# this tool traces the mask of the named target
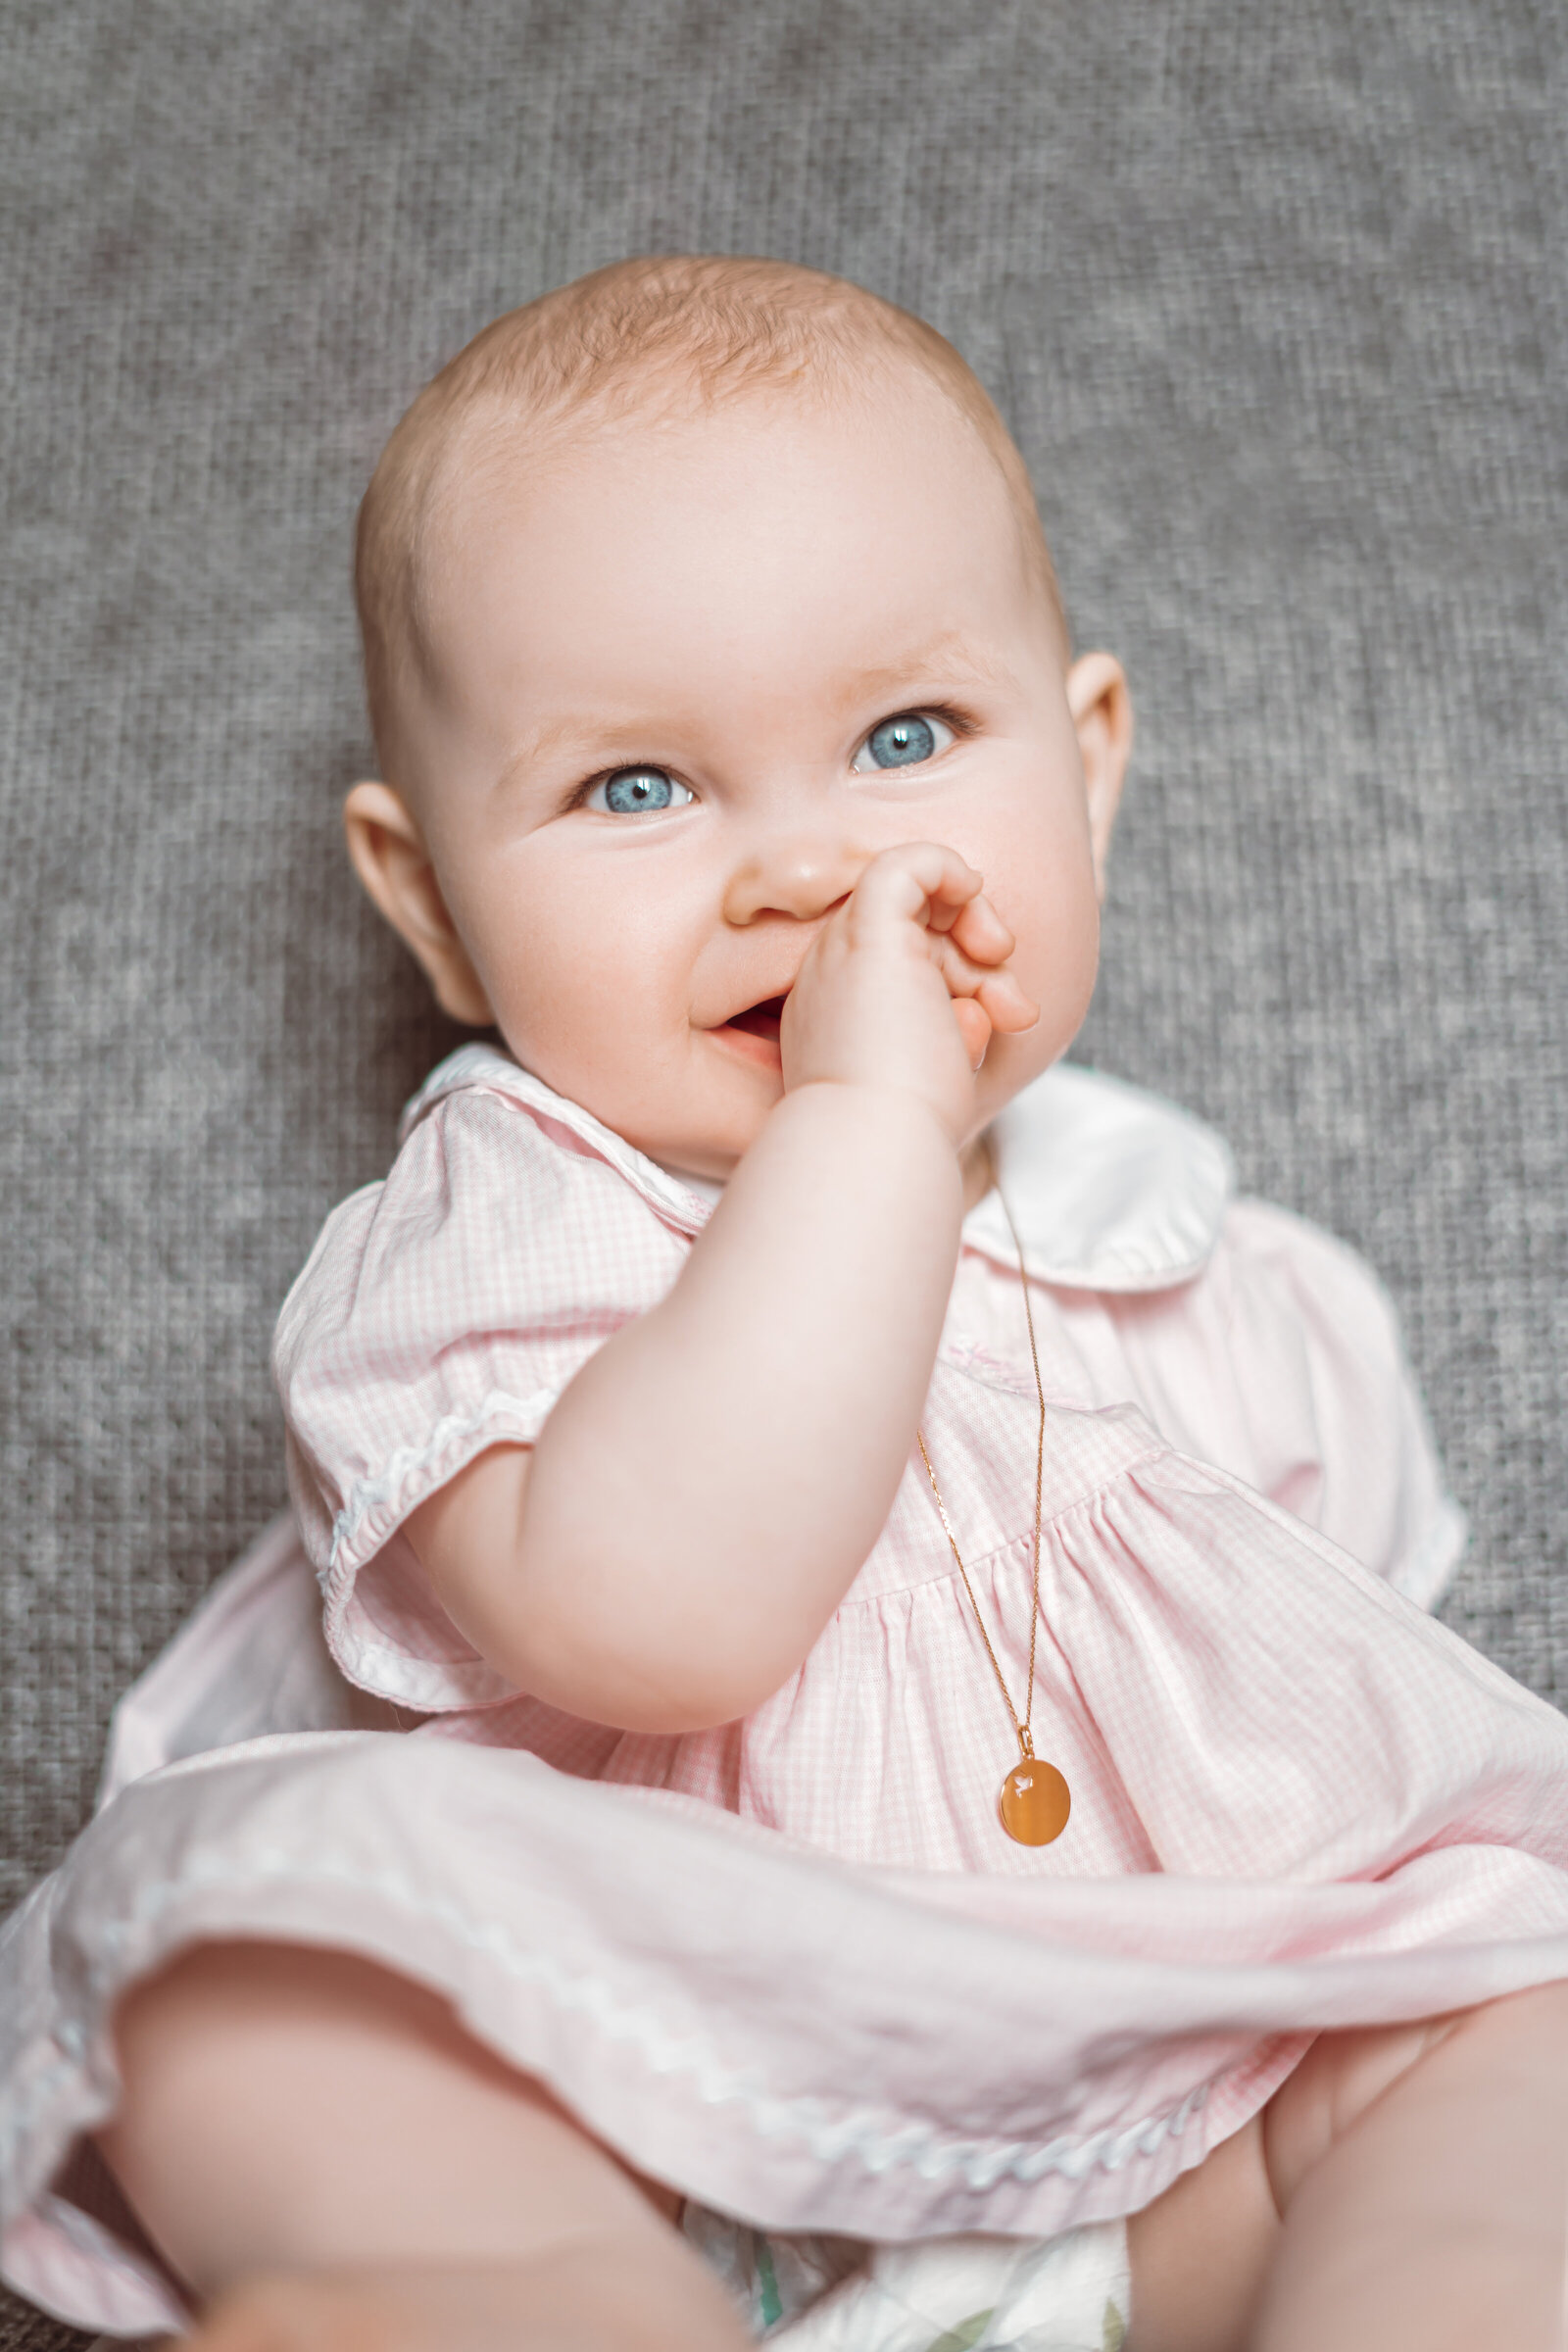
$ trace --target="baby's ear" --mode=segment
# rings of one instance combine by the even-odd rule
[[[349,854],[360,880],[384,918],[405,941],[424,970],[442,1008],[457,1021],[479,1026],[492,1025],[494,1014],[445,903],[420,829],[401,797],[381,782],[366,781],[356,784],[345,798],[344,822]]]
[[[1126,678],[1119,662],[1109,653],[1096,652],[1079,657],[1066,675],[1066,696],[1078,740],[1086,785],[1097,890],[1103,901],[1109,847],[1133,740],[1133,714]]]

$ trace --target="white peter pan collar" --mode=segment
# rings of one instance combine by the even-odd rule
[[[1213,1130],[1154,1094],[1080,1065],[1058,1063],[1024,1090],[1000,1113],[989,1131],[1000,1186],[1013,1214],[1029,1274],[1052,1286],[1110,1293],[1152,1292],[1186,1281],[1200,1271],[1214,1249],[1235,1180],[1229,1150]],[[967,1215],[963,1241],[1010,1269],[1018,1258],[1001,1202],[994,1190]]]
[[[1230,1152],[1213,1130],[1154,1094],[1080,1065],[1059,1063],[1031,1084],[1001,1112],[989,1131],[1001,1187],[1013,1213],[1030,1276],[1054,1287],[1107,1293],[1150,1293],[1179,1284],[1199,1273],[1213,1250],[1235,1183]],[[461,1048],[438,1066],[409,1102],[400,1121],[399,1142],[443,1098],[471,1087],[518,1101],[566,1128],[615,1168],[676,1228],[695,1234],[707,1220],[712,1201],[493,1047],[473,1043]],[[1018,1260],[1001,1203],[993,1191],[964,1219],[964,1244],[1010,1270]]]

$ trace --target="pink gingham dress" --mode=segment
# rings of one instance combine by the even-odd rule
[[[1224,1147],[1172,1107],[1092,1072],[1059,1067],[1019,1097],[994,1130],[1001,1179],[1025,1243],[1049,1409],[1034,1731],[1074,1791],[1068,1831],[1049,1848],[1017,1847],[999,1829],[996,1791],[1016,1746],[915,1452],[879,1542],[816,1645],[780,1690],[746,1720],[691,1737],[631,1736],[570,1718],[511,1688],[444,1616],[401,1532],[410,1510],[489,1445],[529,1444],[592,1351],[676,1281],[710,1201],[488,1047],[454,1054],[410,1104],[394,1169],[334,1211],[284,1308],[276,1344],[296,1517],[270,1531],[121,1709],[100,1815],[0,1943],[0,2250],[7,2278],[68,2319],[127,2333],[179,2324],[178,2295],[79,2149],[117,2095],[106,2019],[120,1989],[196,1936],[263,1936],[345,1946],[438,1987],[482,2039],[536,2077],[637,2167],[760,2227],[889,2241],[977,2230],[1039,2238],[1136,2210],[1259,2108],[1319,2030],[1427,2015],[1568,1974],[1568,1725],[1428,1617],[1462,1544],[1384,1295],[1352,1254],[1289,1214],[1234,1198]],[[922,1426],[988,1629],[1016,1690],[1027,1661],[1037,1407],[1013,1248],[995,1196],[971,1213]]]

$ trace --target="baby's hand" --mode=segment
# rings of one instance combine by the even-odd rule
[[[1016,1032],[1031,1028],[1039,1014],[1004,964],[1015,941],[982,893],[982,877],[943,845],[913,842],[883,853],[866,865],[855,889],[815,938],[784,1005],[780,1048],[786,1090],[821,1081],[905,1090],[926,1100],[957,1144],[973,1124],[973,1081],[994,1031]]]

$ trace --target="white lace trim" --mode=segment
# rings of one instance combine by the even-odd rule
[[[461,1454],[473,1439],[489,1436],[497,1423],[508,1423],[518,1438],[534,1438],[562,1392],[556,1388],[543,1388],[524,1399],[494,1390],[470,1410],[450,1413],[439,1419],[421,1443],[398,1448],[375,1476],[356,1480],[335,1521],[324,1582],[336,1579],[345,1568],[362,1566],[364,1560],[352,1557],[365,1525],[376,1513],[384,1514],[386,1524],[378,1531],[382,1541],[423,1493],[419,1482],[440,1464],[445,1469],[452,1454]]]
[[[952,2136],[923,2121],[888,2128],[872,2110],[836,2110],[817,2097],[769,2092],[754,2074],[724,2064],[705,2034],[674,2033],[651,2011],[627,2004],[606,1978],[566,1966],[547,1951],[521,1949],[499,1923],[470,1919],[449,1900],[433,1900],[397,1872],[377,1872],[273,1851],[243,1867],[216,1857],[198,1858],[178,1877],[143,1887],[128,1918],[102,1928],[89,1994],[105,2019],[115,1994],[134,1972],[123,1964],[175,1900],[196,1890],[288,1882],[296,1886],[323,1882],[387,1901],[406,1913],[432,1919],[460,1943],[493,1961],[517,1982],[534,1984],[563,2012],[579,2014],[609,2039],[633,2047],[656,2076],[688,2078],[704,2105],[739,2107],[762,2138],[799,2137],[817,2161],[830,2164],[852,2156],[873,2177],[906,2166],[930,2182],[957,2174],[966,2187],[984,2191],[1007,2177],[1029,2184],[1054,2172],[1077,2180],[1094,2169],[1116,2173],[1136,2155],[1152,2156],[1168,2136],[1179,2135],[1208,2098],[1212,2083],[1200,2083],[1174,2109],[1121,2129],[1038,2142]],[[85,2074],[90,2037],[80,2021],[67,2018],[52,2036],[65,2056],[40,2076],[0,2137],[0,2170],[9,2174],[17,2149],[69,2078]]]

